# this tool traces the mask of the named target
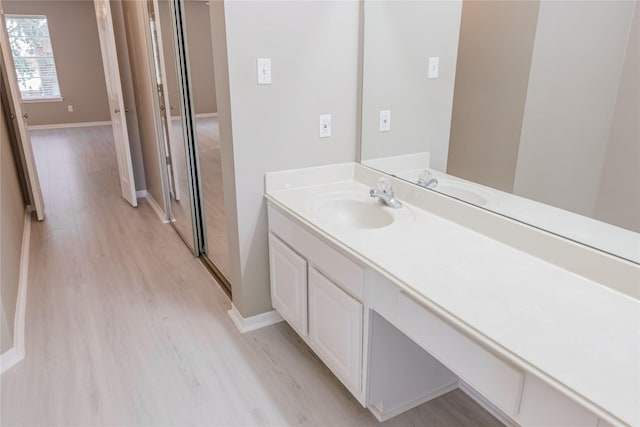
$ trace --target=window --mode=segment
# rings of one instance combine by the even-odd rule
[[[6,15],[6,25],[15,66],[20,91],[23,100],[37,100],[60,99],[61,97],[53,53],[46,16],[28,15]]]

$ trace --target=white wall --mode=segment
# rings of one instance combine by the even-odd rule
[[[540,7],[524,116],[514,187],[516,194],[585,215],[592,215],[595,208],[603,164],[606,153],[635,2],[629,1],[611,1],[579,2],[543,0]]]
[[[225,88],[217,83],[218,105],[221,123],[222,155],[224,161],[231,160],[233,165],[223,165],[225,192],[230,229],[229,234],[231,256],[233,260],[231,280],[234,303],[243,316],[247,317],[271,310],[269,283],[266,210],[263,182],[265,173],[270,171],[352,161],[356,160],[359,5],[356,1],[309,1],[301,2],[249,1],[229,1],[224,4],[228,61],[230,107],[227,112],[223,104]],[[256,60],[259,56],[272,58],[273,85],[261,86],[256,85]],[[320,114],[333,114],[332,138],[319,139],[319,118]],[[216,77],[220,81],[219,49],[215,48]],[[226,120],[231,120],[231,131],[224,129]],[[214,24],[214,40],[218,30]]]
[[[446,171],[453,98],[462,5],[462,0],[446,1],[365,1],[365,26],[374,30],[364,31],[363,105],[362,122],[362,160],[430,151],[431,167],[441,171]],[[440,57],[440,71],[438,79],[427,79],[428,60],[429,56]],[[391,132],[379,132],[379,110],[391,110]]]
[[[640,8],[637,4],[626,53],[626,57],[619,88],[606,155],[604,163],[594,218],[635,231],[640,233],[640,191],[638,187],[640,179]]]

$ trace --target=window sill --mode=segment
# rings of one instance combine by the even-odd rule
[[[23,98],[22,103],[44,103],[57,102],[61,102],[65,99],[62,97],[58,97],[56,98],[36,98],[24,99]]]

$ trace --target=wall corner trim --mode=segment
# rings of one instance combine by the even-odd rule
[[[280,322],[284,320],[277,311],[274,310],[246,318],[242,316],[233,303],[231,305],[231,309],[227,311],[228,314],[239,331],[244,334],[245,333],[265,327]]]
[[[25,356],[25,334],[26,308],[28,277],[30,250],[31,226],[31,211],[26,208],[25,215],[21,253],[17,303],[15,317],[14,328],[13,347],[0,355],[0,375],[23,360]]]
[[[167,218],[167,216],[162,208],[158,204],[151,194],[146,190],[140,190],[136,192],[136,198],[145,198],[153,210],[158,216],[163,224],[166,224],[170,222]]]

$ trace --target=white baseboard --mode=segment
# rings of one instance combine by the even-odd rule
[[[25,354],[25,331],[26,309],[30,248],[31,220],[31,213],[28,208],[25,212],[25,214],[21,252],[18,291],[16,306],[14,326],[13,347],[0,356],[0,375],[24,359]]]
[[[75,128],[80,127],[103,126],[108,126],[112,125],[112,121],[100,121],[96,122],[88,122],[68,123],[56,124],[38,125],[34,125],[28,126],[28,130],[45,130],[54,129]]]
[[[216,113],[206,113],[196,114],[196,118],[202,118],[213,117],[217,117],[218,115],[217,111]]]
[[[231,305],[231,309],[227,311],[228,314],[237,328],[242,333],[244,333],[259,329],[279,322],[284,320],[277,311],[274,310],[254,316],[246,318],[242,316],[233,303]]]
[[[383,422],[396,416],[443,395],[458,388],[458,385],[455,381],[454,383],[444,386],[421,397],[388,411],[384,411],[383,405],[377,404],[373,405],[368,408],[376,418],[378,421]]]
[[[136,191],[136,198],[145,198],[153,210],[158,216],[162,223],[169,223],[170,221],[168,220],[164,211],[158,204],[150,193],[146,190]]]
[[[196,114],[195,117],[198,118],[215,117],[219,116],[218,115],[217,111],[216,113],[206,113]],[[182,119],[182,116],[171,116],[171,121],[177,121]]]
[[[14,366],[24,359],[24,354],[20,354],[16,347],[12,347],[0,355],[0,375],[7,371]]]
[[[508,427],[518,427],[520,426],[507,415],[502,411],[486,399],[480,394],[470,386],[462,380],[458,380],[458,387],[466,394],[484,409]]]

